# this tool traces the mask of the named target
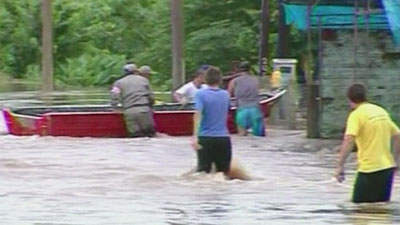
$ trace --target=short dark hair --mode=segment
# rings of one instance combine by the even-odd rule
[[[365,85],[364,85],[360,83],[356,83],[354,84],[353,84],[349,87],[347,92],[347,96],[350,100],[352,102],[357,104],[363,102],[367,100],[366,97],[366,90]]]
[[[205,74],[205,73],[210,67],[210,65],[203,65],[199,67],[192,76],[192,80],[196,79],[198,77]]]
[[[204,74],[204,71],[200,71],[199,70],[195,71],[196,72],[192,75],[191,79],[192,77],[192,81],[193,80]]]
[[[205,77],[205,81],[207,85],[219,85],[221,82],[222,78],[222,74],[219,68],[218,67],[210,66],[205,72],[206,76]]]

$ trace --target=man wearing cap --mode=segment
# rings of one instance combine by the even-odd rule
[[[146,65],[144,65],[140,67],[139,70],[139,74],[141,75],[149,80],[150,78],[151,72],[151,68],[148,66]]]
[[[236,97],[237,102],[236,123],[238,127],[239,135],[247,136],[247,130],[251,128],[253,135],[258,136],[265,136],[265,129],[263,117],[259,104],[259,84],[257,78],[250,74],[250,65],[248,61],[244,61],[239,64],[239,76],[232,80],[229,84],[228,90],[231,95],[232,96]]]
[[[144,77],[134,73],[137,72],[137,68],[135,64],[128,64],[123,67],[126,75],[118,80],[114,83],[111,92],[111,105],[115,110],[122,109],[127,130],[131,137],[141,137],[146,136],[151,137],[155,135],[155,131],[152,110],[152,106],[154,102],[153,93],[148,80]]]
[[[205,72],[209,67],[208,65],[204,65],[197,70],[192,77],[192,81],[189,82],[185,84],[175,91],[173,95],[176,101],[180,102],[181,104],[185,104],[194,100],[195,93],[199,90],[204,88],[207,86],[204,84],[205,78]]]

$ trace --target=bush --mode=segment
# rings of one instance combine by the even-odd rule
[[[78,57],[74,58],[67,59],[65,63],[61,63],[57,65],[56,70],[56,78],[62,81],[63,83],[71,85],[88,86],[92,86],[109,84],[113,78],[121,74],[121,69],[125,61],[125,56],[121,55],[112,54],[107,51],[103,50],[96,53],[85,53]]]

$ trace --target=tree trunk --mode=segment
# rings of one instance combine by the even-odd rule
[[[259,61],[259,75],[261,76],[265,75],[266,70],[266,66],[268,62],[267,58],[268,54],[269,33],[269,22],[270,18],[269,11],[269,0],[260,0],[262,1],[261,6],[261,19],[260,36],[260,40]]]
[[[42,92],[50,92],[54,90],[53,67],[53,49],[52,51],[53,42],[52,31],[53,33],[52,22],[52,11],[51,0],[42,0],[41,4],[42,24]]]
[[[172,48],[173,66],[172,70],[173,88],[175,90],[181,85],[183,84],[184,80],[185,69],[183,51],[183,12],[182,0],[171,0],[171,13],[172,35]]]
[[[283,0],[279,0],[279,18],[278,37],[278,47],[277,52],[278,58],[286,58],[289,56],[288,39],[288,31],[289,31],[288,27],[285,22],[285,13],[283,3],[284,3]]]

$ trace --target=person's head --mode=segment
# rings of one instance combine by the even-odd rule
[[[204,83],[205,81],[205,73],[210,66],[208,65],[202,65],[199,69],[198,68],[194,74],[193,73],[192,79],[196,86],[197,84],[198,86]]]
[[[205,81],[208,86],[219,86],[222,80],[222,74],[219,68],[214,66],[210,66],[205,72]]]
[[[249,72],[250,70],[250,63],[247,61],[244,61],[240,62],[238,67],[240,72]]]
[[[124,65],[123,69],[125,74],[134,74],[137,70],[137,66],[135,64],[131,63]]]
[[[151,68],[149,66],[145,65],[144,65],[140,67],[139,70],[140,75],[145,76],[143,77],[149,78],[149,77],[151,73]]]
[[[359,104],[366,101],[366,89],[364,85],[360,83],[355,83],[350,86],[347,91],[347,96],[351,103],[355,104],[353,105],[357,105]]]

